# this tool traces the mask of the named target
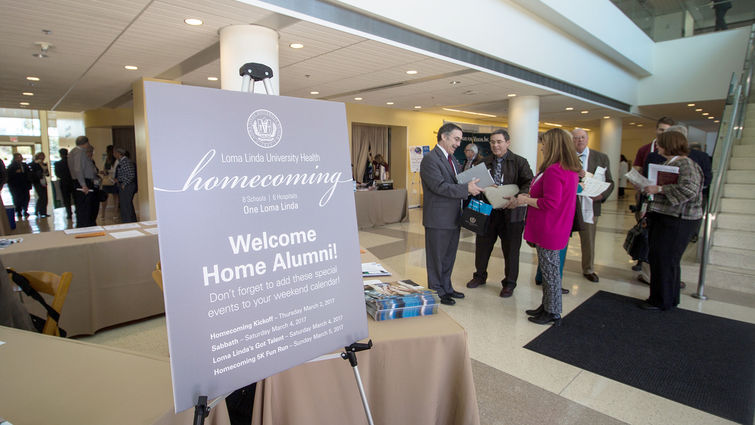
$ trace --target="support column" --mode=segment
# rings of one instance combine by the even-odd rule
[[[621,153],[621,143],[622,121],[620,118],[608,118],[606,119],[601,119],[600,129],[601,151],[609,157],[610,165],[610,171],[615,184],[614,189],[608,199],[615,199],[618,195],[619,174],[618,171]]]
[[[536,173],[537,167],[537,157],[539,110],[539,98],[536,96],[523,96],[519,97],[515,97],[509,100],[508,119],[509,131],[512,143],[511,148],[515,153],[526,158],[533,172]]]
[[[45,162],[47,162],[50,174],[53,175],[53,167],[50,158],[49,128],[48,115],[48,111],[44,110],[40,110],[39,112],[41,144],[42,151],[45,155]],[[48,199],[47,209],[44,213],[49,215],[52,207],[54,211],[54,200],[52,190],[52,183],[49,179],[46,188]]]
[[[275,94],[280,94],[279,85],[280,78],[279,74],[278,33],[270,28],[254,25],[232,25],[220,29],[219,33],[220,43],[221,89],[241,91],[242,79],[239,75],[239,68],[246,63],[253,62],[265,64],[273,69],[273,77],[271,81]],[[262,83],[256,83],[254,93],[266,93]]]

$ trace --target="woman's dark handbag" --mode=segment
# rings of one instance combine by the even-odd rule
[[[648,258],[649,246],[647,222],[644,217],[634,226],[628,232],[625,240],[623,246],[627,253],[635,260],[647,262]]]
[[[477,234],[484,235],[487,231],[488,222],[490,217],[490,213],[492,210],[492,206],[473,198],[464,210],[462,215],[461,222],[462,227],[472,231]]]

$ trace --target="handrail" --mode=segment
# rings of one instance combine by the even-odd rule
[[[711,246],[714,226],[719,210],[725,179],[733,149],[734,140],[741,138],[746,116],[746,110],[753,73],[753,63],[755,59],[755,25],[752,25],[740,82],[734,86],[737,77],[733,74],[727,98],[727,105],[732,105],[730,119],[726,128],[723,116],[719,134],[725,129],[725,137],[717,142],[714,151],[719,151],[717,172],[713,183],[710,189],[708,207],[705,213],[705,221],[697,292],[691,296],[703,300],[708,299],[704,294],[708,257]]]

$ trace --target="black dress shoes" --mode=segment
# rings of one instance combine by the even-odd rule
[[[454,290],[453,292],[449,294],[452,298],[462,299],[465,298],[465,294]]]
[[[441,297],[440,296],[440,300],[441,304],[448,305],[455,305],[456,301],[449,295],[445,295]]]
[[[638,303],[638,307],[644,310],[657,311],[661,310],[659,309],[661,308],[657,306],[652,304],[647,301],[642,301]]]
[[[512,284],[504,284],[503,288],[502,289],[499,294],[500,297],[507,298],[512,296],[515,288],[516,286]]]
[[[527,310],[525,312],[527,315],[532,316],[537,316],[541,315],[544,311],[544,308],[542,304],[540,306],[535,309]]]
[[[545,325],[549,323],[553,323],[553,326],[560,326],[561,322],[561,318],[560,315],[554,314],[549,313],[544,310],[540,315],[528,318],[528,320],[534,323],[539,324]]]
[[[588,280],[592,282],[599,282],[599,278],[597,274],[593,272],[594,273],[588,273],[584,274],[584,277]]]

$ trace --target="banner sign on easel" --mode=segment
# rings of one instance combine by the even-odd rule
[[[194,406],[199,395],[216,397],[368,337],[344,105],[339,103],[145,82],[146,105],[165,297],[175,408],[177,412]]]

